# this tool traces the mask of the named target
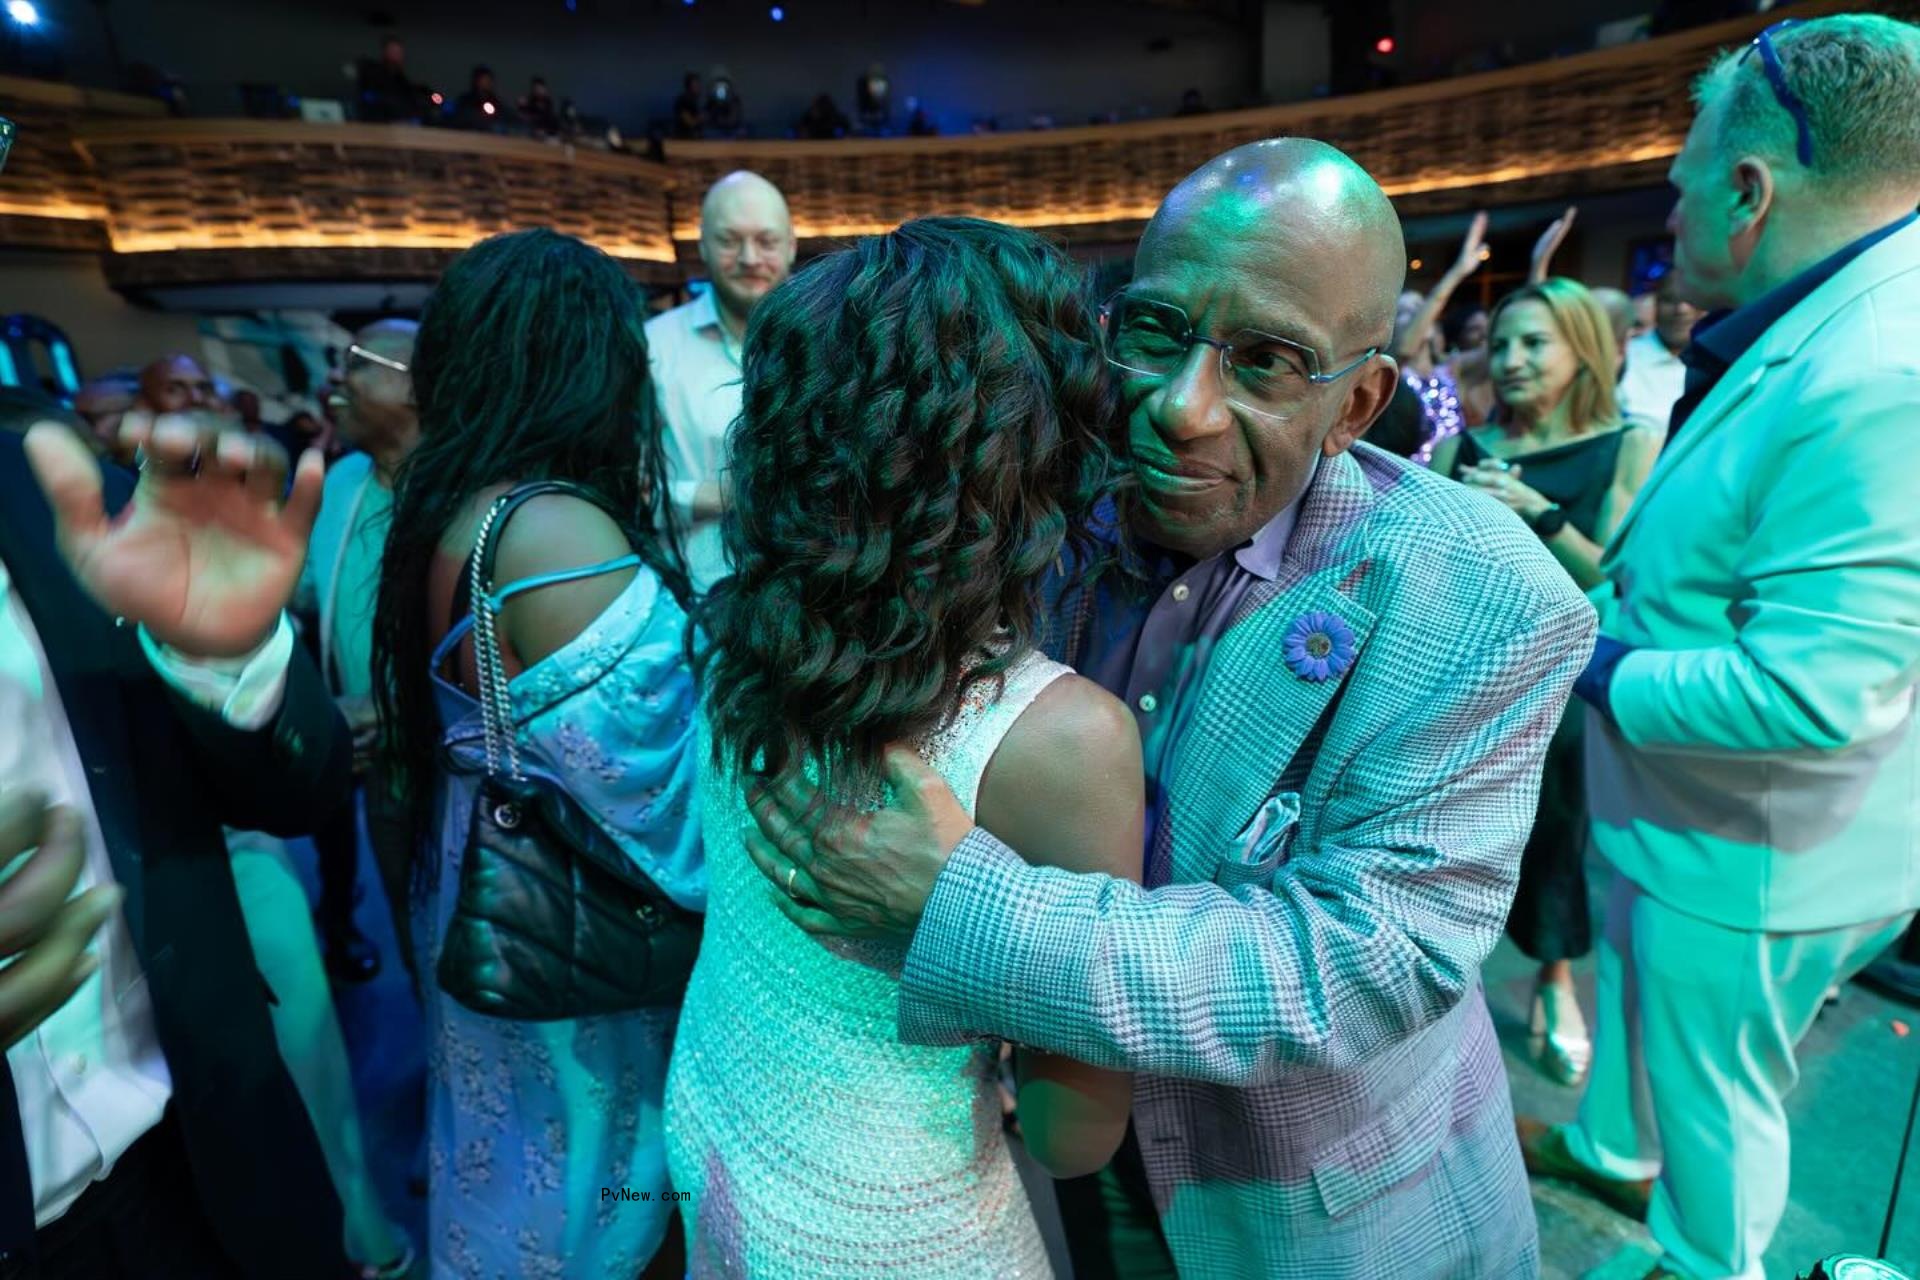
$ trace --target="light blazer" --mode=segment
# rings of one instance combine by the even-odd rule
[[[1594,613],[1534,535],[1493,501],[1365,445],[1321,465],[1305,497],[1277,579],[1255,590],[1212,654],[1187,736],[1172,746],[1166,832],[1149,856],[1148,889],[1099,876],[1032,867],[982,831],[969,835],[939,878],[905,965],[900,1020],[903,1040],[932,1044],[992,1035],[1138,1074],[1134,1118],[1163,1223],[1182,1274],[1212,1277],[1498,1277],[1534,1274],[1536,1229],[1513,1133],[1504,1070],[1479,984],[1479,965],[1502,932],[1535,808],[1545,749],[1593,643]],[[1212,883],[1220,860],[1267,797],[1285,789],[1302,796],[1301,826],[1271,882],[1227,890]],[[1295,675],[1282,658],[1282,638],[1296,618],[1321,610],[1341,617],[1360,646],[1345,676],[1316,683]]]
[[[1588,775],[1596,847],[1626,876],[1667,905],[1736,928],[1786,931],[1842,927],[1920,906],[1920,742],[1913,713],[1920,666],[1920,397],[1920,224],[1869,248],[1775,323],[1730,369],[1669,445],[1608,547],[1602,566],[1617,599],[1603,602],[1607,633],[1641,649],[1619,664],[1610,697],[1617,728],[1590,721]]]

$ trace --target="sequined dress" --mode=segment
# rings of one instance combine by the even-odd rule
[[[752,820],[730,772],[709,767],[702,782],[702,813],[711,885],[707,928],[680,1025],[667,1086],[667,1148],[673,1186],[692,1195],[683,1203],[691,1276],[839,1280],[883,1276],[922,1279],[1051,1276],[1030,1206],[1006,1147],[990,1049],[907,1046],[896,1039],[900,953],[857,944],[823,945],[787,921],[772,903],[773,890],[749,860],[741,836]],[[986,765],[1011,725],[1045,687],[1068,670],[1034,652],[1014,663],[1001,690],[988,681],[921,751],[971,814]],[[712,759],[703,721],[699,758]]]

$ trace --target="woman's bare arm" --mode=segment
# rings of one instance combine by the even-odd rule
[[[1139,732],[1127,707],[1093,682],[1070,674],[1052,683],[1008,732],[982,779],[976,814],[979,824],[1035,864],[1138,881],[1143,860],[1144,786]],[[1123,1138],[1131,1104],[1131,1077],[1126,1073],[1099,1069],[1056,1055],[1021,1050],[1017,1055],[1019,1118],[1028,1150],[1056,1177],[1080,1176],[1098,1170],[1109,1161]]]

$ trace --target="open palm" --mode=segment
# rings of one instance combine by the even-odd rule
[[[128,427],[149,460],[128,507],[114,518],[105,513],[99,468],[80,441],[62,428],[36,427],[27,439],[28,456],[56,515],[60,546],[78,580],[105,610],[144,625],[155,639],[189,654],[207,657],[245,655],[269,636],[299,577],[323,479],[323,463],[315,451],[303,456],[284,504],[280,499],[287,464],[274,443],[236,431],[213,434],[185,419],[164,417],[155,422],[133,421]],[[185,469],[197,456],[198,472]]]

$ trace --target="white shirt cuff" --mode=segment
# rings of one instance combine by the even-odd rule
[[[293,630],[284,610],[271,637],[250,654],[226,658],[193,658],[154,640],[143,625],[139,629],[140,641],[153,667],[170,686],[197,706],[220,714],[229,726],[240,731],[257,731],[273,720],[282,706],[294,640]]]

